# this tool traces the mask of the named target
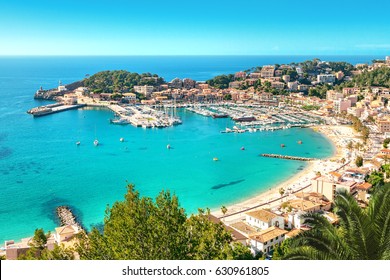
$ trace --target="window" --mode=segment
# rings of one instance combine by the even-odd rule
[[[278,237],[276,237],[275,240],[278,240]]]
[[[264,245],[267,245],[267,242],[264,242]]]
[[[279,221],[276,221],[274,225],[277,227],[279,227]]]
[[[271,239],[270,242],[273,242],[273,239]]]

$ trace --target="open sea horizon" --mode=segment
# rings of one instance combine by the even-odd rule
[[[55,207],[62,205],[70,206],[87,229],[102,223],[106,206],[124,198],[127,182],[134,183],[141,195],[154,197],[162,190],[169,190],[178,196],[181,206],[186,209],[187,214],[196,213],[198,208],[218,209],[222,206],[245,200],[286,180],[305,167],[307,163],[259,157],[260,153],[284,153],[289,155],[322,158],[330,157],[334,151],[333,145],[322,135],[310,129],[297,128],[279,131],[237,134],[221,134],[220,131],[232,126],[231,120],[206,118],[183,110],[177,112],[183,121],[183,125],[161,129],[146,129],[109,124],[109,119],[113,117],[111,110],[86,108],[35,118],[25,112],[31,108],[49,103],[33,99],[34,92],[41,86],[46,89],[57,87],[59,80],[64,84],[73,82],[103,70],[124,70],[141,73],[149,72],[163,77],[168,81],[176,77],[204,81],[217,75],[231,73],[267,64],[298,62],[316,57],[328,61],[345,61],[355,64],[383,58],[376,56],[316,56],[117,56],[0,56],[0,242],[32,236],[36,228],[53,231],[59,225],[55,213]],[[95,138],[99,138],[100,146],[94,147],[93,142]],[[297,140],[303,140],[303,145],[297,145]],[[212,157],[218,157],[220,161],[214,162]],[[118,140],[122,137],[127,140],[123,143]],[[166,149],[167,144],[172,146],[171,150]],[[281,150],[280,143],[287,147]],[[80,140],[80,147],[74,144]]]

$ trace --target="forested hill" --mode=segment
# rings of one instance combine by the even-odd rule
[[[114,71],[105,71],[99,72],[83,80],[83,85],[89,88],[92,92],[99,93],[105,92],[106,93],[112,93],[117,92],[121,93],[128,92],[132,91],[133,87],[137,85],[149,85],[156,86],[165,83],[164,79],[160,77],[156,74],[146,73],[141,74],[129,72],[125,70],[116,70]]]

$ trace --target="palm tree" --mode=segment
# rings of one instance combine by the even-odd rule
[[[335,200],[335,209],[339,219],[339,226],[335,227],[324,217],[318,214],[307,214],[304,216],[306,224],[313,229],[303,232],[291,241],[290,249],[284,259],[290,259],[355,260],[372,259],[377,260],[386,259],[390,259],[390,184],[377,190],[370,200],[368,207],[365,209],[360,208],[356,201],[351,195],[344,193],[339,194]]]
[[[221,211],[223,214],[223,216],[225,216],[228,210],[224,205],[221,207]]]

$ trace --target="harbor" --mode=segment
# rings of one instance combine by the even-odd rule
[[[267,131],[274,131],[283,129],[287,129],[295,127],[308,127],[321,124],[322,122],[318,116],[301,110],[283,109],[278,107],[259,105],[252,105],[221,103],[215,104],[203,104],[189,105],[185,107],[186,110],[206,117],[219,118],[230,118],[236,123],[232,128],[228,127],[220,133],[237,133]]]

